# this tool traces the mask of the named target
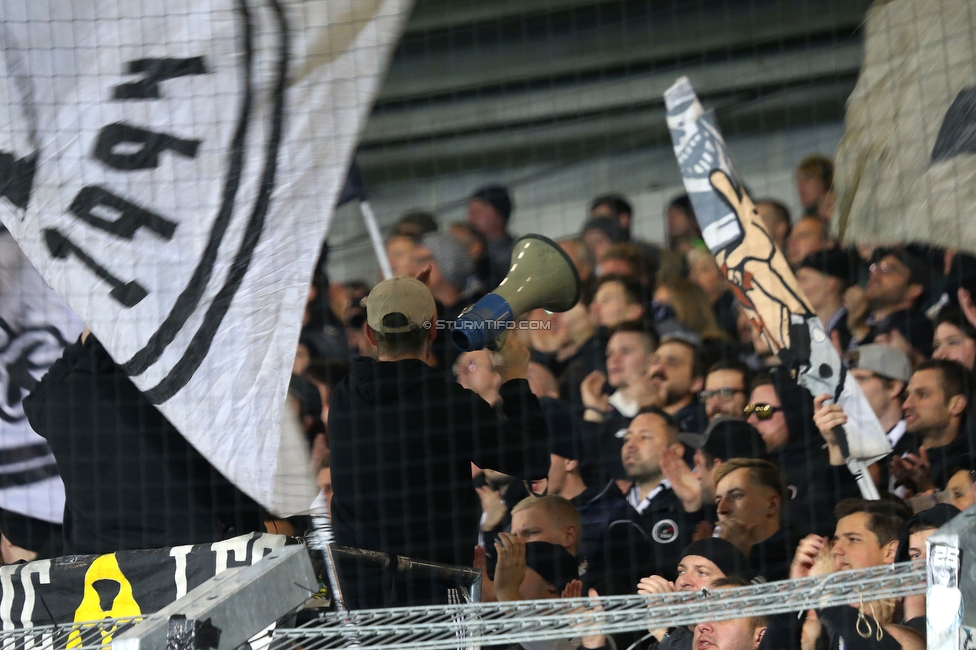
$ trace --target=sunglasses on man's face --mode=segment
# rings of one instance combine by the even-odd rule
[[[763,421],[771,419],[775,413],[783,410],[782,408],[763,403],[752,403],[745,406],[743,411],[747,418],[754,413],[758,419]]]

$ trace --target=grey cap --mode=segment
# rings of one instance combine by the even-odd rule
[[[443,232],[431,232],[421,236],[420,243],[428,249],[437,264],[444,279],[459,291],[463,290],[474,268],[474,264],[464,244],[454,236]]]
[[[860,346],[848,354],[848,360],[850,367],[868,370],[879,376],[908,383],[912,374],[910,361],[905,353],[891,346],[880,344],[869,344]]]

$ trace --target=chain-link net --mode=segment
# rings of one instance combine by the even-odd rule
[[[922,574],[904,564],[845,574],[848,532],[912,553],[906,520],[940,501],[971,506],[970,456],[976,419],[948,406],[935,432],[902,411],[914,368],[934,355],[946,399],[971,396],[976,344],[973,259],[941,247],[967,246],[969,158],[973,152],[973,10],[962,0],[178,0],[161,6],[120,0],[0,0],[0,533],[3,648],[98,646],[228,568],[255,563],[290,536],[308,538],[329,613],[264,639],[281,647],[445,648],[575,638],[591,626],[612,634],[920,594]],[[795,379],[819,374],[824,391],[855,382],[844,363],[859,363],[867,407],[855,419],[876,429],[873,469],[846,464],[855,438],[814,422],[814,396]],[[809,331],[748,302],[772,290],[771,275],[800,298]],[[707,111],[696,138],[664,93],[684,76]],[[738,238],[701,231],[731,219],[760,238],[763,254],[733,255]],[[766,584],[703,592],[714,579],[759,576]],[[714,191],[715,220],[696,219],[694,194]],[[649,599],[635,594],[642,578],[676,593]],[[845,501],[881,492],[883,506]],[[819,549],[792,561],[802,540]],[[847,355],[872,342],[888,346],[880,351]],[[787,580],[815,568],[832,576]],[[730,172],[716,188],[711,166]],[[71,622],[104,616],[95,628]],[[909,163],[885,167],[910,149]],[[836,240],[847,227],[860,241]]]

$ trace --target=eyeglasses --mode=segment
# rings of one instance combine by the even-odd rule
[[[726,388],[728,387],[712,390],[704,390],[699,393],[699,400],[702,402],[706,402],[713,397],[717,397],[722,401],[729,401],[737,394],[746,392],[742,389]]]
[[[745,406],[743,412],[747,417],[754,413],[760,421],[765,421],[771,419],[776,412],[783,411],[782,408],[763,403],[753,403]]]

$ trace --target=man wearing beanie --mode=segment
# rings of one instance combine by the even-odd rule
[[[843,295],[849,285],[851,272],[849,254],[846,250],[831,249],[818,251],[807,256],[800,263],[796,271],[797,282],[821,321],[827,334],[841,353],[847,350],[852,337],[847,325],[847,309],[843,303]]]
[[[490,264],[490,276],[484,279],[490,289],[496,288],[507,273],[510,266],[512,248],[514,241],[508,230],[508,225],[513,209],[513,203],[507,188],[499,185],[489,185],[479,189],[469,198],[467,223],[483,234],[487,241]]]
[[[699,591],[707,587],[716,579],[735,576],[744,577],[749,575],[748,560],[739,549],[724,539],[710,537],[693,542],[685,548],[678,563],[677,572],[678,578],[672,582],[658,575],[643,578],[638,585],[638,594],[649,595],[682,591]],[[692,648],[693,626],[682,626],[665,629],[649,630],[657,645],[640,645],[657,650],[688,650]]]

